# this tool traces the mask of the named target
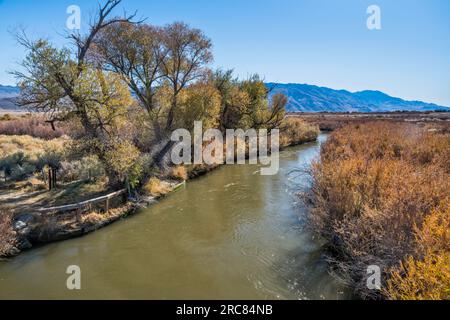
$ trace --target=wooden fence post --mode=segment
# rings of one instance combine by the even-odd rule
[[[48,170],[48,181],[49,191],[53,190],[52,189],[52,184],[53,186],[52,181],[53,181],[52,176],[52,171],[50,167]]]
[[[56,188],[57,186],[57,170],[53,168],[52,170],[52,174],[53,188]]]
[[[105,213],[109,213],[110,203],[110,199],[109,196],[106,200],[106,202]]]

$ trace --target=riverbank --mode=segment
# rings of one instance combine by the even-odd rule
[[[44,215],[38,214],[24,214],[11,219],[9,226],[4,233],[8,235],[8,239],[4,239],[2,249],[0,252],[0,258],[11,258],[26,250],[32,249],[35,246],[69,239],[82,236],[98,230],[135,213],[140,209],[147,207],[185,185],[185,182],[175,183],[172,181],[164,181],[167,185],[166,191],[154,196],[141,196],[136,199],[127,198],[124,203],[117,207],[103,211],[91,211],[81,215],[77,210],[70,212],[60,213],[57,211],[52,214]],[[8,224],[4,223],[2,224],[8,226]]]
[[[174,167],[167,174],[150,178],[132,198],[128,198],[125,203],[113,209],[105,211],[94,211],[80,215],[77,211],[61,214],[46,216],[30,213],[18,214],[13,220],[3,222],[3,227],[7,231],[8,238],[0,239],[0,257],[12,257],[37,245],[70,239],[90,233],[128,216],[134,214],[137,210],[150,205],[159,199],[166,196],[180,188],[187,180],[191,180],[204,175],[220,167],[219,165],[192,165],[185,167]],[[280,140],[281,149],[317,140],[319,132],[317,127],[309,125],[300,120],[292,120],[284,127]],[[33,207],[34,212],[37,208],[35,203]],[[27,208],[22,209],[25,213]]]

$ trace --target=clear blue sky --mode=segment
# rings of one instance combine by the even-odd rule
[[[445,0],[193,0],[123,0],[121,7],[131,11],[137,9],[141,17],[148,17],[148,22],[160,25],[181,20],[203,30],[214,42],[215,66],[234,69],[242,77],[252,73],[260,73],[266,81],[281,82],[306,83],[353,91],[368,89],[380,90],[392,95],[408,99],[415,99],[450,106],[450,1]],[[26,27],[31,37],[47,37],[62,46],[64,39],[58,34],[64,30],[67,17],[66,8],[73,4],[81,6],[83,23],[89,21],[89,13],[96,9],[96,0],[0,0],[0,84],[14,84],[14,78],[6,72],[17,67],[16,63],[25,55],[7,30],[19,26]],[[382,30],[371,31],[366,28],[366,9],[371,3],[381,7]]]

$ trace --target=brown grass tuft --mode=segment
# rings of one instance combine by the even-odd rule
[[[170,172],[170,178],[176,179],[177,180],[186,181],[188,178],[188,176],[186,168],[183,166],[175,166],[177,167],[173,167]]]
[[[159,197],[164,195],[170,192],[171,191],[169,183],[162,181],[157,178],[151,178],[145,185],[143,189],[148,194],[155,197]]]

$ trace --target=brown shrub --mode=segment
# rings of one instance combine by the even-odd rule
[[[26,135],[46,140],[50,140],[58,138],[68,133],[67,128],[60,125],[56,126],[56,130],[53,130],[50,124],[46,123],[44,118],[37,116],[32,116],[34,117],[16,118],[4,119],[4,121],[0,121],[0,135],[14,135],[19,136]]]
[[[450,178],[448,169],[450,144],[449,135],[430,133],[413,124],[398,124],[377,122],[358,126],[347,126],[333,133],[323,147],[321,153],[321,161],[313,165],[315,207],[312,211],[311,218],[315,225],[330,242],[330,247],[338,269],[363,297],[377,297],[379,294],[368,290],[366,286],[367,269],[368,265],[378,265],[384,272],[385,280],[399,267],[399,261],[406,261],[410,256],[417,261],[428,255],[430,245],[425,242],[436,241],[437,228],[426,227],[430,221],[443,221],[437,218],[440,204],[449,199]]]
[[[0,121],[9,121],[13,119],[11,115],[9,114],[2,114],[4,115],[0,115]]]
[[[12,228],[11,222],[12,220],[12,214],[3,212],[0,212],[0,257],[5,256],[9,256],[12,252],[16,243],[16,235]]]

